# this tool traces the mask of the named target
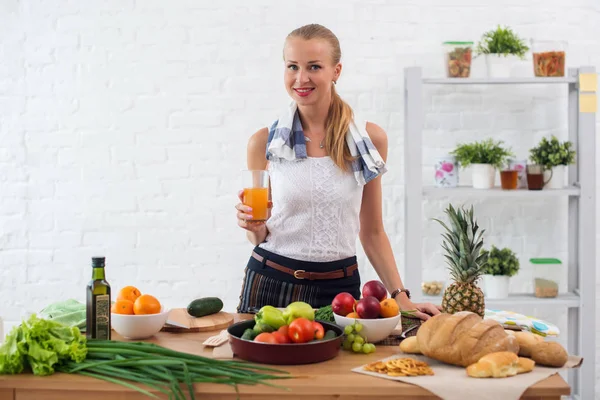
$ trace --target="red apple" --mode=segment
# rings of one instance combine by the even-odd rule
[[[350,293],[346,292],[342,292],[335,296],[332,302],[332,312],[338,315],[345,316],[351,312],[353,312],[356,301]]]
[[[365,283],[362,290],[362,294],[363,298],[368,296],[372,296],[376,298],[380,302],[384,300],[387,296],[387,291],[384,285],[380,281],[372,280],[366,283]]]
[[[381,310],[381,306],[379,301],[373,296],[367,296],[359,300],[356,306],[356,311],[361,319],[374,319],[378,318]]]

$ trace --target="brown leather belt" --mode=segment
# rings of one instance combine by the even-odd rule
[[[269,267],[279,271],[293,276],[297,279],[319,280],[328,279],[336,279],[345,278],[344,269],[326,272],[308,272],[304,270],[295,270],[285,267],[267,259],[265,263]],[[347,276],[351,276],[358,267],[359,265],[355,264],[346,268]],[[253,251],[252,257],[262,263],[263,261],[263,257]]]

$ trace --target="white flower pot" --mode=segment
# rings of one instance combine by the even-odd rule
[[[520,60],[518,56],[514,55],[507,55],[507,56],[495,54],[486,54],[485,56],[487,75],[490,78],[508,78],[512,76],[512,72],[513,68]]]
[[[502,275],[482,275],[484,289],[483,287],[484,296],[487,298],[493,298],[495,299],[508,297],[509,291],[509,283],[510,277]]]
[[[544,172],[544,181],[549,181],[544,187],[544,189],[560,189],[564,188],[565,172],[565,166],[563,165],[553,167],[551,171],[546,169]]]
[[[488,189],[493,188],[495,184],[496,170],[492,165],[488,164],[472,164],[472,182],[473,188],[480,189]]]

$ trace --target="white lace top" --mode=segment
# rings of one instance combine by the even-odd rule
[[[363,186],[359,185],[351,172],[342,172],[329,157],[308,158],[291,162],[283,160],[269,163],[273,206],[271,216],[267,223],[269,233],[265,241],[259,245],[261,248],[286,257],[304,261],[325,262],[338,260],[356,255],[356,242],[359,230],[359,214],[362,196]]]

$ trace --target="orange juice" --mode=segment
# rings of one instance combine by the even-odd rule
[[[268,188],[245,188],[243,196],[244,200],[244,204],[252,208],[252,210],[250,213],[253,217],[251,221],[266,221],[268,217]]]

